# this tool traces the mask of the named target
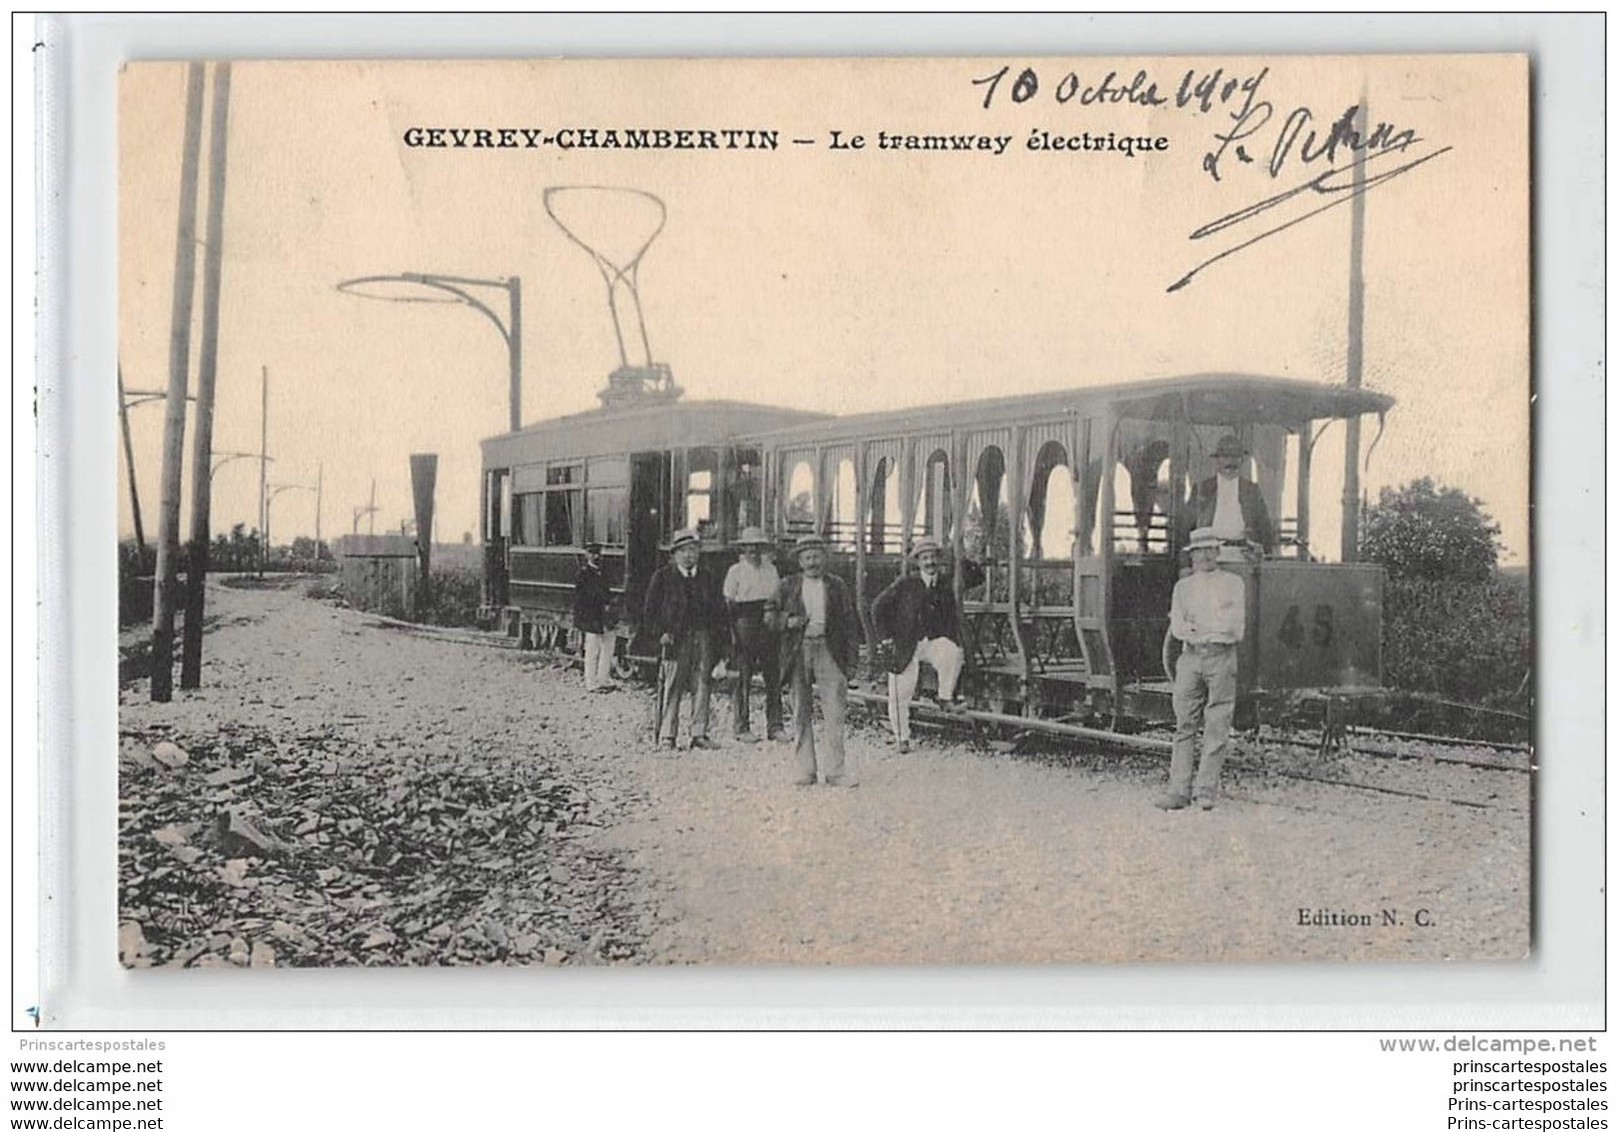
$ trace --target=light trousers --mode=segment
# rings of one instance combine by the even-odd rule
[[[585,632],[583,636],[583,668],[585,690],[591,691],[611,683],[616,645],[616,634],[611,632],[595,633]]]
[[[937,671],[939,699],[946,701],[952,698],[964,664],[964,652],[958,644],[945,636],[920,640],[908,666],[901,673],[889,674],[888,705],[890,727],[897,738],[906,741],[910,739],[910,704],[919,681],[921,663],[927,663]]]
[[[792,674],[792,700],[799,782],[812,783],[818,773],[822,782],[832,785],[853,785],[854,772],[847,764],[843,732],[847,705],[847,680],[822,638],[805,638]],[[822,751],[817,749],[813,725],[815,688],[818,692],[825,724]]]
[[[1217,798],[1222,767],[1228,748],[1237,687],[1237,647],[1231,645],[1183,649],[1178,661],[1173,696],[1176,724],[1168,793],[1180,797]],[[1202,751],[1200,762],[1196,756],[1197,733],[1202,732]]]

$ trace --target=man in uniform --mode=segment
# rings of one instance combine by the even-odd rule
[[[773,563],[764,558],[763,552],[770,542],[760,527],[745,527],[737,541],[742,557],[727,571],[722,589],[731,625],[732,654],[737,678],[733,699],[735,735],[739,741],[751,743],[759,741],[750,728],[750,695],[753,672],[760,671],[764,678],[767,737],[775,741],[782,733],[781,685],[779,662],[779,641],[774,624],[779,606],[780,577]]]
[[[1172,593],[1169,631],[1183,646],[1175,668],[1173,701],[1177,723],[1167,792],[1154,803],[1163,810],[1182,810],[1194,800],[1205,810],[1213,809],[1218,796],[1222,765],[1227,751],[1237,688],[1237,647],[1245,631],[1245,583],[1241,577],[1219,569],[1220,538],[1210,527],[1193,530],[1189,544],[1193,572],[1178,581]],[[1198,732],[1203,731],[1200,763],[1195,755]]]
[[[709,571],[701,567],[701,540],[696,530],[678,531],[671,544],[672,561],[654,572],[645,596],[645,623],[650,632],[657,635],[665,661],[662,665],[662,712],[658,724],[658,740],[670,750],[676,747],[681,699],[686,691],[692,691],[691,746],[698,749],[714,746],[709,736],[709,700],[718,633],[724,628],[724,610],[718,587]]]
[[[583,636],[584,685],[587,692],[608,692],[615,690],[612,675],[616,638],[610,627],[609,609],[613,596],[603,573],[601,557],[602,544],[591,541],[584,546],[585,559],[576,577],[573,610],[574,626]]]
[[[857,669],[859,644],[859,619],[850,590],[840,578],[825,572],[826,543],[817,535],[800,538],[796,547],[801,571],[782,582],[780,599],[784,628],[781,651],[783,676],[791,681],[799,785],[814,785],[817,774],[825,785],[853,787],[859,783],[853,767],[847,765],[843,731],[849,679]],[[814,689],[818,689],[825,722],[824,757],[818,756],[813,729]]]
[[[1257,484],[1241,476],[1241,466],[1246,454],[1240,439],[1234,434],[1226,434],[1219,439],[1213,453],[1216,474],[1196,484],[1186,509],[1183,530],[1193,528],[1210,528],[1223,546],[1245,548],[1254,544],[1268,557],[1275,552],[1275,534],[1262,493]]]
[[[941,546],[932,538],[922,538],[911,549],[917,570],[891,583],[874,601],[872,615],[878,632],[894,641],[889,664],[889,722],[901,751],[910,749],[910,703],[918,683],[921,663],[929,664],[937,673],[939,706],[956,708],[956,686],[964,665],[958,611],[951,576],[941,568]],[[969,558],[962,558],[963,589],[970,589],[982,584],[985,572]]]

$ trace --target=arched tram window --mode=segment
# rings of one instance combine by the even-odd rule
[[[815,473],[809,458],[800,458],[791,466],[786,481],[787,488],[784,509],[787,532],[794,536],[811,532],[815,526],[814,500],[815,496]]]

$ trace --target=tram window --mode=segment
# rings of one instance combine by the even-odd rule
[[[786,517],[788,530],[795,533],[801,533],[813,530],[815,525],[814,504],[815,487],[813,470],[809,461],[805,458],[793,465],[788,478]]]
[[[736,449],[732,456],[730,478],[725,495],[728,518],[727,535],[733,535],[747,526],[763,526],[761,464],[759,452],[755,449]]]
[[[927,460],[923,468],[917,512],[920,525],[918,533],[930,536],[942,543],[949,541],[952,521],[951,508],[952,483],[947,452],[938,448]]]
[[[578,512],[582,492],[575,490],[549,492],[544,514],[545,526],[545,546],[569,546],[575,544],[575,518]]]
[[[623,487],[590,488],[586,494],[588,528],[591,540],[610,546],[626,545],[627,491]]]
[[[830,522],[827,533],[836,549],[850,551],[854,549],[858,522],[857,515],[857,491],[855,470],[853,460],[845,458],[839,462],[830,500]]]
[[[712,449],[690,449],[687,455],[687,470],[685,490],[685,526],[696,529],[705,539],[713,534],[712,527],[717,515],[713,500],[717,478],[717,453]]]
[[[535,492],[519,494],[515,497],[512,509],[512,522],[511,541],[513,545],[539,545],[542,527],[541,518],[543,493]]]
[[[868,530],[869,534],[868,552],[874,554],[896,553],[900,545],[901,529],[901,517],[898,477],[890,459],[884,458],[878,462],[871,481]]]

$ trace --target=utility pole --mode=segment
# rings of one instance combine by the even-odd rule
[[[1364,250],[1365,192],[1364,148],[1357,148],[1355,153],[1352,175],[1350,264],[1346,384],[1351,388],[1361,387],[1363,378],[1364,330],[1364,283],[1363,264]],[[1358,467],[1361,432],[1360,418],[1356,415],[1347,418],[1345,433],[1341,560],[1345,563],[1358,562],[1360,492]],[[1359,110],[1360,138],[1362,146],[1369,120],[1366,93],[1362,86]]]
[[[315,555],[316,573],[320,573],[320,566],[322,550],[322,534],[323,474],[323,462],[317,464],[315,535]]]
[[[370,497],[368,508],[368,532],[371,536],[375,534],[375,515],[378,509],[375,501],[376,497],[376,480],[373,478],[371,486]]]
[[[146,552],[146,546],[138,493],[131,433],[128,416],[128,406],[123,381],[120,361],[117,368],[120,422],[128,476],[134,529],[139,557],[143,560]]]
[[[263,578],[269,549],[267,543],[267,423],[267,365],[261,367],[261,440],[260,463],[259,510],[260,551],[258,569],[258,577]]]
[[[213,101],[209,147],[209,195],[204,240],[203,319],[198,381],[196,425],[193,439],[190,547],[188,551],[186,609],[183,625],[181,669],[181,688],[190,690],[201,686],[202,626],[205,610],[205,584],[209,563],[212,433],[216,381],[222,260],[230,62],[215,63]]]
[[[170,369],[167,389],[151,659],[151,700],[161,703],[172,700],[174,622],[178,589],[178,537],[191,322],[195,274],[195,240],[198,166],[200,153],[204,74],[203,64],[194,61],[188,65],[186,111],[177,230],[170,345]]]

